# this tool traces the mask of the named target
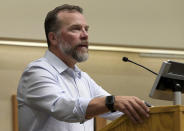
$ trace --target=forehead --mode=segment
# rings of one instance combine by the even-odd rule
[[[62,22],[62,26],[66,26],[69,25],[67,26],[71,25],[75,24],[75,25],[77,24],[87,26],[87,23],[85,18],[84,15],[76,11],[60,11],[57,16],[60,21]]]

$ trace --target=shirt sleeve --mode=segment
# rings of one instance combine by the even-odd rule
[[[98,116],[109,120],[114,120],[118,118],[123,115],[124,115],[124,113],[118,111],[111,113],[112,112],[105,113]]]
[[[56,119],[67,122],[84,122],[85,120],[86,109],[90,100],[92,99],[88,98],[84,98],[82,97],[76,98],[76,99],[69,96],[66,91],[62,89],[62,85],[58,85],[57,77],[49,70],[42,67],[35,66],[31,66],[33,67],[28,68],[23,74],[20,85],[21,87],[20,91],[23,96],[24,100],[24,103],[30,107],[43,112],[47,113]]]

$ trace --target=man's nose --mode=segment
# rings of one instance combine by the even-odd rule
[[[81,33],[81,38],[86,40],[87,38],[88,40],[88,33],[84,28]]]

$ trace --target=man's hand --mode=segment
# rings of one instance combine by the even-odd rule
[[[115,109],[124,113],[135,123],[141,123],[143,122],[143,118],[148,118],[149,116],[149,108],[145,105],[143,101],[138,98],[134,96],[115,96],[115,100],[114,107]]]

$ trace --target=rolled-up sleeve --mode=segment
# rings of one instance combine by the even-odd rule
[[[56,76],[50,71],[41,67],[32,66],[32,67],[27,68],[22,77],[22,86],[21,91],[23,92],[25,103],[26,104],[30,107],[35,109],[39,111],[47,113],[52,116],[56,119],[67,122],[84,122],[85,120],[85,116],[87,107],[91,99],[90,98],[86,98],[80,97],[74,98],[69,95],[67,91],[62,89],[62,86],[65,86],[59,84]]]

